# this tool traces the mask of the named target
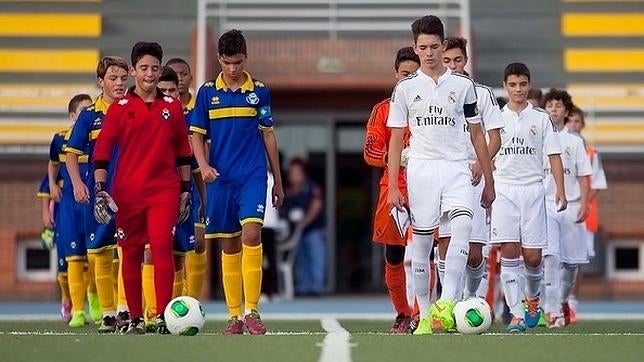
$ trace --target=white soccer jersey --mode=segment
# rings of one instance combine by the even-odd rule
[[[391,100],[387,126],[394,128],[403,128],[409,126],[411,136],[409,158],[461,161],[468,160],[468,149],[462,134],[467,122],[472,123],[480,123],[480,118],[476,111],[477,98],[474,83],[469,77],[455,73],[447,68],[445,73],[436,82],[429,76],[419,70],[415,73],[399,81],[394,90]],[[466,107],[468,111],[467,118],[465,111]]]
[[[586,154],[583,141],[580,137],[570,133],[566,128],[558,133],[562,151],[561,156],[564,172],[564,185],[566,198],[569,202],[574,201],[579,201],[581,196],[578,177],[583,176],[590,176],[592,172],[590,161]],[[556,184],[551,173],[550,163],[548,157],[544,155],[544,169],[546,176],[544,180],[544,186],[546,190],[546,199],[555,201],[556,197]]]
[[[607,189],[607,184],[606,177],[601,159],[598,153],[596,151],[593,155],[591,162],[592,171],[591,180],[591,189],[596,190],[603,190]]]
[[[475,82],[475,88],[477,96],[477,105],[479,113],[481,117],[481,126],[486,135],[486,139],[489,143],[489,138],[487,138],[487,131],[495,129],[500,129],[504,127],[501,111],[492,91],[489,87]],[[464,131],[466,145],[468,145],[469,159],[472,163],[478,159],[477,158],[473,144],[472,144],[468,127],[464,127]]]
[[[543,159],[545,155],[561,154],[561,148],[557,133],[550,116],[544,109],[534,107],[529,102],[527,107],[518,113],[511,110],[506,105],[501,112],[505,126],[501,131],[501,147],[495,159],[495,167],[494,178],[496,182],[523,185],[541,183],[544,177]]]

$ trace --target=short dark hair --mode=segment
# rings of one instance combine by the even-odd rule
[[[442,21],[437,17],[433,15],[426,15],[414,21],[411,26],[413,36],[415,43],[421,34],[431,35],[435,35],[439,37],[441,42],[445,40],[444,31],[444,27]]]
[[[175,64],[184,64],[188,69],[188,71],[192,71],[191,70],[190,64],[187,61],[182,58],[175,57],[177,58],[173,58],[167,61],[165,65],[166,67]]]
[[[585,126],[585,115],[583,110],[577,106],[575,105],[573,105],[569,112],[569,117],[566,117],[565,121],[566,123],[570,119],[568,118],[574,114],[578,114],[580,117],[580,121],[581,119],[582,126]]]
[[[218,53],[221,57],[221,55],[232,56],[238,54],[242,54],[247,55],[247,48],[245,39],[241,31],[236,29],[233,29],[228,31],[221,35],[218,41]]]
[[[162,72],[159,81],[168,81],[173,82],[178,86],[179,81],[177,73],[170,67],[169,66],[165,66],[162,68]]]
[[[538,99],[539,101],[539,105],[541,105],[543,97],[543,93],[541,89],[539,88],[531,88],[528,92],[528,96],[527,94],[528,99]]]
[[[75,111],[78,106],[81,102],[86,101],[92,102],[92,99],[90,95],[86,94],[78,94],[73,96],[70,100],[68,104],[68,114],[70,114]]]
[[[465,38],[461,37],[448,37],[445,41],[446,45],[444,50],[448,50],[456,48],[460,49],[465,57],[467,57],[467,41]]]
[[[107,71],[111,66],[115,66],[125,70],[127,74],[128,70],[128,65],[124,59],[120,57],[116,56],[104,56],[99,62],[97,66],[96,72],[97,78],[102,79],[105,77]]]
[[[148,55],[152,56],[158,59],[161,64],[163,56],[163,51],[161,45],[156,42],[146,42],[140,41],[135,44],[132,49],[131,56],[131,63],[134,68],[137,63],[143,56]]]
[[[399,49],[396,55],[395,63],[394,66],[395,66],[395,70],[398,71],[400,64],[405,61],[412,61],[420,65],[420,60],[418,56],[414,51],[412,47],[406,47]]]
[[[504,82],[508,80],[506,79],[511,75],[522,76],[522,75],[527,77],[530,82],[531,75],[530,77],[530,72],[528,68],[525,64],[521,63],[511,63],[506,66],[506,67],[504,71]]]
[[[542,103],[543,107],[548,102],[554,100],[558,100],[562,102],[566,110],[570,112],[574,106],[574,104],[570,95],[566,90],[560,89],[551,88],[544,96]]]

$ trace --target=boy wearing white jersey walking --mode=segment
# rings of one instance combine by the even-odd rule
[[[508,95],[509,101],[501,112],[505,125],[501,132],[501,148],[495,160],[495,171],[494,176],[497,183],[498,198],[491,212],[491,243],[500,244],[501,260],[501,279],[506,301],[510,309],[512,318],[506,329],[511,332],[524,332],[527,327],[535,327],[540,319],[539,296],[540,285],[543,278],[542,259],[542,249],[547,246],[546,227],[545,192],[543,185],[544,173],[543,158],[547,156],[556,186],[556,190],[554,199],[559,211],[565,210],[567,205],[564,188],[561,148],[557,133],[550,115],[543,109],[537,108],[528,103],[527,97],[530,86],[530,71],[524,63],[511,63],[504,70],[504,87]],[[526,311],[521,304],[522,296],[519,285],[520,269],[520,254],[525,261],[525,276],[526,282],[525,295]]]

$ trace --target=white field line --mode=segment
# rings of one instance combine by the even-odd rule
[[[341,326],[337,319],[328,317],[321,319],[322,328],[328,333],[325,338],[321,346],[322,350],[320,355],[319,362],[351,362],[351,347],[350,343],[351,335],[348,331]]]

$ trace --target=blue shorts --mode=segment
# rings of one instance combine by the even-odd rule
[[[82,205],[84,209],[84,221],[86,236],[86,245],[88,253],[97,253],[107,249],[111,249],[116,247],[116,243],[115,232],[116,234],[115,217],[107,224],[101,224],[97,222],[94,213],[94,203],[95,199],[94,195],[90,195],[90,202]]]
[[[54,209],[54,218],[55,222],[54,231],[54,236],[53,240],[56,248],[57,258],[57,273],[67,273],[67,264],[65,252],[65,248],[60,241],[60,223],[58,222],[60,215],[60,204],[55,202]]]
[[[85,259],[87,253],[85,232],[83,219],[84,217],[84,205],[80,204],[75,201],[72,193],[68,192],[63,194],[59,208],[59,217],[56,221],[59,231],[57,240],[59,245],[63,249],[61,253],[67,261],[72,260]]]
[[[185,222],[176,226],[173,247],[173,251],[175,255],[183,255],[186,253],[195,249],[195,228],[200,221],[199,210],[201,204],[198,191],[193,181],[191,193],[192,203],[191,215]]]
[[[267,181],[266,176],[264,173],[262,177],[253,177],[238,185],[228,185],[222,186],[217,181],[206,184],[207,201],[206,204],[205,239],[230,238],[240,236],[242,225],[249,222],[254,222],[263,223],[267,194]]]

